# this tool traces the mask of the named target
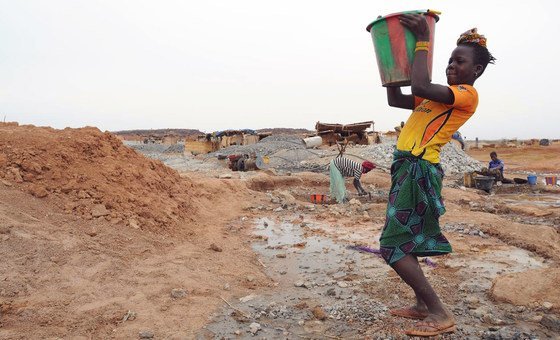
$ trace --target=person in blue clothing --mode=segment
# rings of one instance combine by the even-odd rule
[[[465,143],[463,138],[460,132],[458,131],[457,131],[452,135],[452,139],[457,140],[461,145],[462,150],[465,150]]]
[[[483,168],[482,171],[476,171],[478,174],[486,176],[492,176],[498,181],[505,183],[510,183],[510,180],[505,179],[503,175],[504,169],[504,162],[497,157],[497,153],[493,150],[490,154],[491,160],[488,165],[488,168]]]
[[[497,154],[494,150],[490,154],[491,160],[488,167],[489,171],[494,172],[500,171],[501,176],[503,179],[504,164],[502,160],[498,159]]]

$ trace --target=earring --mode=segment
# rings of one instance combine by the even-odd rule
[[[474,74],[476,78],[478,75],[478,73],[476,72]]]

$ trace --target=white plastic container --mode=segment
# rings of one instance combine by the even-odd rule
[[[312,137],[304,138],[303,140],[306,146],[306,148],[310,148],[317,147],[321,145],[322,145],[322,137],[320,136],[314,136]]]

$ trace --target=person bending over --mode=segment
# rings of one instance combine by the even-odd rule
[[[365,161],[360,164],[357,162],[342,156],[338,156],[330,162],[330,187],[331,197],[334,197],[338,203],[343,203],[348,200],[348,196],[345,185],[344,177],[353,177],[353,184],[359,195],[367,195],[367,192],[363,188],[360,181],[362,174],[370,171],[376,167],[371,161]]]
[[[416,302],[413,306],[389,311],[393,315],[423,320],[404,332],[412,336],[431,336],[455,331],[456,323],[453,315],[444,305],[426,278],[419,264],[418,256],[443,255],[452,252],[452,247],[440,230],[439,217],[445,213],[441,192],[444,173],[440,165],[440,149],[450,141],[452,136],[474,113],[478,104],[478,94],[473,85],[485,70],[488,63],[493,63],[495,59],[486,48],[486,39],[474,29],[461,35],[449,59],[446,72],[448,86],[431,83],[428,71],[428,53],[431,37],[429,28],[423,15],[400,15],[400,22],[416,36],[417,40],[411,74],[411,95],[402,94],[400,87],[387,87],[388,105],[413,110],[399,137],[391,169],[392,184],[389,193],[385,224],[380,237],[380,251],[385,260],[415,293]]]

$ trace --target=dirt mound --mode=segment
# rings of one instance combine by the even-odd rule
[[[556,268],[547,268],[543,269],[531,270],[519,273],[509,274],[497,277],[494,281],[491,291],[492,297],[498,301],[511,303],[517,305],[531,306],[535,304],[539,306],[546,302],[551,303],[551,308],[560,311],[560,269]]]
[[[39,198],[50,196],[66,211],[89,219],[104,218],[117,225],[126,225],[136,228],[158,229],[171,227],[179,221],[191,220],[196,209],[193,205],[192,199],[194,188],[189,179],[182,179],[176,171],[169,168],[158,161],[148,159],[122,144],[118,138],[108,132],[104,133],[93,127],[58,130],[46,127],[24,126],[10,123],[0,125],[0,176],[7,183],[15,183],[25,191]]]

